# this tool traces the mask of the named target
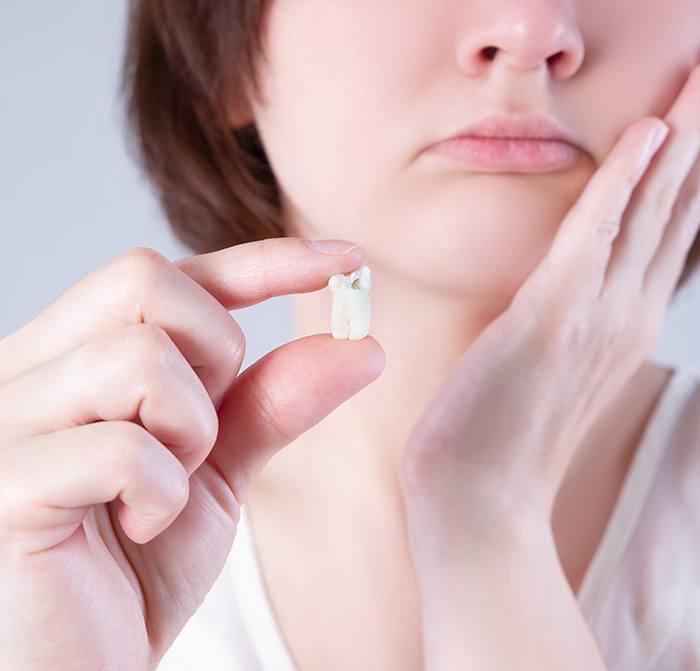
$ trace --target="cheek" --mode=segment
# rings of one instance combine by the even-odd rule
[[[314,229],[326,236],[360,240],[365,247],[367,263],[371,267],[381,267],[436,291],[456,296],[464,296],[474,292],[499,299],[512,295],[547,252],[565,214],[591,171],[583,168],[566,176],[531,178],[503,176],[478,176],[446,179],[420,178],[407,179],[382,193],[375,193],[375,199],[355,203],[327,204],[327,210],[314,224]]]
[[[262,73],[265,106],[255,110],[258,127],[270,161],[283,191],[299,210],[315,221],[334,203],[357,208],[357,202],[374,198],[374,193],[403,168],[427,137],[415,132],[420,123],[435,123],[434,113],[420,106],[427,93],[420,89],[433,79],[439,61],[435,49],[444,49],[447,40],[425,30],[444,30],[449,22],[437,21],[425,0],[355,0],[351,3],[329,0],[278,0],[268,19],[266,37],[268,65]]]
[[[689,71],[700,58],[700,2],[696,0],[612,0],[579,3],[579,21],[586,40],[587,57],[583,68],[578,72],[569,92],[563,87],[561,112],[566,118],[579,119],[577,126],[583,137],[590,138],[589,149],[600,165],[628,124],[649,115],[664,116],[681,88]],[[600,102],[604,104],[605,114],[599,115]]]
[[[428,184],[385,204],[383,212],[379,205],[359,223],[372,254],[378,257],[380,263],[437,290],[458,295],[475,291],[494,296],[512,294],[547,252],[572,201],[566,197],[567,187],[574,193],[588,172],[583,170],[567,178],[558,177],[556,186],[547,177],[495,176],[479,175],[449,182]],[[347,234],[352,234],[352,224],[348,223]]]

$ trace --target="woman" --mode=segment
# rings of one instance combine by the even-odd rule
[[[697,378],[692,371],[668,370],[646,361],[671,293],[696,265],[700,136],[699,6],[689,2],[484,2],[232,3],[134,1],[127,64],[129,107],[147,169],[176,231],[198,254],[172,264],[151,250],[133,250],[83,280],[32,322],[0,343],[6,454],[23,456],[3,466],[6,557],[3,575],[18,588],[2,590],[14,616],[0,648],[6,668],[225,669],[699,669],[697,542]],[[294,294],[294,342],[276,350],[237,376],[245,340],[226,312],[280,294]],[[328,334],[327,278],[364,263],[372,269],[373,335],[356,342],[334,342]],[[489,115],[554,118],[568,142],[441,141]],[[338,238],[361,243],[362,253],[319,254],[297,238]],[[244,73],[256,62],[258,78]]]

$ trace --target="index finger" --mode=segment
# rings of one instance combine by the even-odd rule
[[[249,242],[206,254],[189,256],[172,262],[152,248],[140,247],[129,250],[94,271],[72,286],[30,322],[0,341],[0,385],[28,369],[56,358],[107,332],[133,323],[152,322],[165,330],[199,376],[216,406],[236,375],[243,357],[245,342],[240,328],[228,311],[260,302],[272,296],[313,291],[324,288],[330,275],[340,272],[345,273],[360,265],[364,255],[359,247],[347,255],[328,255],[314,251],[303,239],[290,237]]]
[[[563,218],[548,253],[523,284],[516,297],[531,295],[531,288],[538,300],[551,301],[554,308],[559,310],[562,300],[565,309],[598,301],[614,240],[619,233],[622,216],[637,185],[663,138],[658,133],[667,128],[659,118],[651,117],[634,123],[624,131],[602,164],[593,174],[578,199]],[[558,291],[552,292],[552,287],[557,287]]]
[[[325,287],[330,276],[336,273],[335,268],[354,269],[363,263],[364,255],[361,247],[349,241],[333,241],[355,246],[347,253],[334,252],[320,253],[312,249],[306,240],[296,237],[266,239],[240,244],[210,253],[190,256],[174,261],[175,265],[210,293],[228,310],[244,308],[276,296],[314,291]],[[232,267],[238,267],[240,272],[232,272]]]
[[[700,66],[695,66],[664,120],[673,132],[668,141],[646,172],[633,196],[625,215],[625,222],[612,250],[604,293],[618,298],[631,295],[632,290],[641,291],[645,273],[663,238],[670,218],[683,186],[700,155]],[[690,184],[690,188],[696,188],[696,184]]]

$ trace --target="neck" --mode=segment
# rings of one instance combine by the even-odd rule
[[[376,517],[388,501],[391,510],[400,504],[401,498],[398,479],[403,445],[427,405],[471,343],[506,305],[488,306],[466,294],[450,294],[441,287],[430,288],[384,268],[366,254],[365,261],[372,271],[372,316],[369,333],[379,341],[386,353],[386,364],[382,375],[281,451],[270,461],[261,475],[260,488],[294,495],[294,500],[308,496],[311,503],[321,501],[326,505],[352,508],[356,514],[366,508],[367,514]],[[293,339],[330,330],[331,290],[293,295]]]

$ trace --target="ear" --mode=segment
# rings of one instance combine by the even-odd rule
[[[249,85],[242,85],[229,91],[228,95],[227,116],[230,127],[234,130],[255,122],[255,115],[250,102],[252,99],[253,92],[249,90]]]
[[[227,116],[230,126],[234,130],[249,124],[255,120],[254,115],[246,101],[239,95],[228,107],[227,112]]]

